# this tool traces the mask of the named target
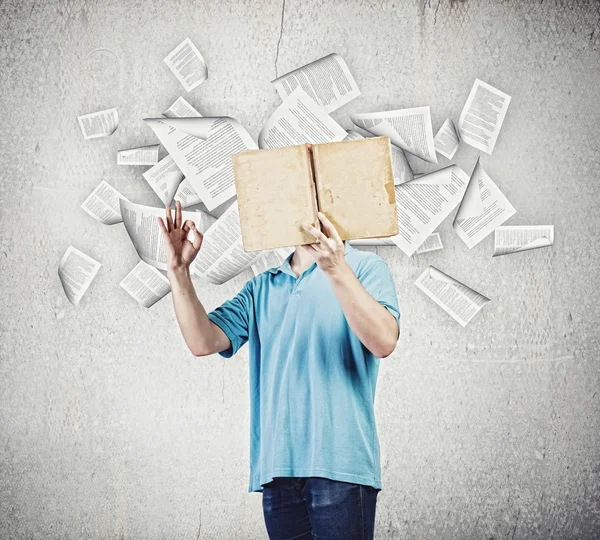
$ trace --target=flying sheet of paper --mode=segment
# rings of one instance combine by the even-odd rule
[[[443,245],[442,243],[440,234],[436,232],[428,236],[426,239],[416,251],[416,253],[420,254],[443,249]]]
[[[146,171],[142,175],[147,182],[160,199],[162,203],[166,205],[171,203],[178,187],[184,178],[183,174],[171,156],[168,155],[151,168]]]
[[[460,139],[453,121],[448,117],[434,138],[434,143],[436,151],[448,159],[452,159],[454,156],[459,146]]]
[[[188,179],[184,179],[179,185],[175,194],[173,198],[174,201],[180,201],[182,208],[184,208],[200,203],[201,199],[198,195],[193,188],[191,184]]]
[[[183,86],[189,92],[208,79],[208,71],[206,63],[202,55],[189,38],[186,38],[183,42],[172,51],[168,56],[164,58],[164,61]]]
[[[476,245],[495,229],[517,212],[514,208],[487,174],[478,159],[469,181],[468,186],[453,223],[454,230],[470,249]]]
[[[415,283],[422,291],[464,327],[481,309],[490,299],[484,296],[430,265],[419,277]]]
[[[80,128],[85,140],[90,139],[108,136],[112,134],[117,128],[119,123],[117,109],[115,108],[105,110],[84,115],[82,115],[77,117]]]
[[[95,219],[107,225],[112,225],[123,221],[121,215],[120,210],[119,199],[123,199],[128,200],[124,196],[102,179],[100,183],[84,201],[81,205],[82,209]]]
[[[139,303],[148,309],[153,305],[168,294],[171,290],[170,281],[160,271],[141,260],[128,275],[121,281],[120,286]]]
[[[166,209],[140,205],[120,199],[121,214],[125,228],[140,259],[152,266],[167,271],[167,256],[162,232],[157,218],[161,217],[165,223]],[[192,220],[200,232],[204,233],[212,223],[205,213],[198,212],[182,211],[182,220]],[[190,230],[186,238],[192,242],[194,238],[194,232]]]
[[[248,268],[264,255],[263,251],[251,252],[245,252],[243,248],[238,206],[235,200],[204,234],[201,250],[194,260],[190,268],[194,274],[214,284],[222,284]]]
[[[159,149],[161,145],[157,144],[155,145],[151,145],[140,147],[127,149],[118,151],[117,158],[117,164],[122,165],[153,165],[158,163]]]
[[[510,102],[511,97],[481,80],[476,79],[459,118],[459,132],[461,140],[474,147],[487,153],[492,154]]]
[[[263,126],[258,138],[260,149],[290,146],[306,143],[318,143],[335,142],[343,140],[348,133],[336,122],[316,103],[307,95],[301,87],[297,87],[276,110]]]
[[[74,305],[78,305],[81,299],[87,290],[101,267],[101,263],[96,261],[73,246],[69,246],[61,260],[58,271],[58,275],[68,300]]]
[[[280,266],[287,257],[295,251],[295,245],[291,247],[285,247],[269,250],[251,266],[251,268],[255,276],[256,276],[270,268]]]
[[[554,225],[547,225],[545,226],[501,226],[495,229],[494,234],[494,250],[493,257],[522,252],[540,248],[552,246],[554,242]]]
[[[351,114],[350,118],[355,125],[377,136],[388,136],[393,144],[414,155],[431,163],[437,163],[431,120],[430,108],[427,106],[414,108],[371,113]]]
[[[345,61],[338,54],[333,53],[284,75],[272,81],[282,100],[288,97],[296,88],[300,87],[319,105],[328,113],[332,112],[362,94],[361,93]]]
[[[425,241],[417,248],[416,253],[423,253],[443,249],[440,234],[436,232],[427,237]],[[396,246],[396,245],[390,236],[385,238],[377,238],[355,239],[347,241],[352,245],[355,246]]]
[[[151,118],[145,119],[198,195],[209,211],[236,195],[232,158],[233,154],[249,149],[257,149],[256,145],[246,130],[234,119],[227,117],[187,117],[185,118]]]
[[[413,173],[403,150],[390,142],[392,166],[394,179],[394,184],[397,185],[413,180]],[[344,140],[356,140],[366,138],[359,133],[353,130],[348,130]]]
[[[451,165],[447,167],[395,187],[397,215],[400,233],[390,238],[409,258],[438,227],[460,202],[467,188],[469,177],[458,165]]]
[[[189,103],[182,97],[179,97],[162,115],[169,118],[190,117],[202,117],[202,115]]]
[[[390,237],[382,238],[374,237],[372,238],[356,239],[348,240],[348,243],[353,246],[395,246],[395,244]]]

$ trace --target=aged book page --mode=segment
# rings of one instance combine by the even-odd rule
[[[374,137],[363,139],[321,144],[313,144],[312,149],[319,210],[324,213],[336,228],[342,240],[376,237],[388,237],[398,234],[394,181],[390,149],[390,141],[388,137]]]
[[[242,242],[245,251],[253,251],[284,247],[316,242],[315,237],[302,229],[302,223],[306,221],[320,228],[317,213],[317,206],[310,151],[306,144],[280,148],[260,150],[249,150],[233,155],[234,173],[242,234]]]

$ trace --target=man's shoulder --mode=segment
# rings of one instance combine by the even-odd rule
[[[387,266],[386,261],[379,255],[371,251],[362,250],[354,248],[346,254],[346,259],[351,268],[354,270],[357,275],[370,269],[375,269],[380,267]]]

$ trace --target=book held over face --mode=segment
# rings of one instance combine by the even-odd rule
[[[312,145],[312,151],[307,144],[264,150],[248,150],[232,156],[244,251],[256,251],[305,244],[317,243],[317,239],[301,227],[305,221],[321,230],[317,212],[321,211],[333,224],[342,240],[389,237],[398,234],[394,182],[389,137],[374,137],[362,139]]]

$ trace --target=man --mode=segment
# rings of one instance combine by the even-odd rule
[[[249,343],[251,411],[250,440],[250,492],[262,492],[265,523],[270,539],[326,538],[347,540],[373,538],[377,494],[381,490],[379,446],[373,404],[380,359],[392,354],[398,339],[400,316],[395,286],[387,264],[376,254],[358,250],[343,242],[331,222],[320,212],[319,217],[324,233],[307,223],[303,227],[317,238],[317,243],[301,245],[278,267],[272,268],[249,280],[236,296],[207,314],[197,297],[190,276],[189,267],[201,248],[203,237],[191,220],[182,223],[181,204],[177,201],[174,222],[167,204],[165,222],[158,218],[167,249],[168,271],[176,317],[187,345],[195,357],[217,353],[228,359],[245,344]],[[185,238],[190,230],[194,231],[193,243]]]

